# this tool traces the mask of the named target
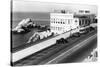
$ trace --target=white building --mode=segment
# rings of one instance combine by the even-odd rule
[[[77,28],[79,25],[79,19],[78,18],[74,18],[74,14],[72,13],[50,13],[50,24],[51,32],[54,32],[56,34],[60,34],[71,30],[72,29]]]

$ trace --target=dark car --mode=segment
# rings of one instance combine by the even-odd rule
[[[56,41],[57,44],[64,44],[69,42],[65,39],[63,38],[62,38]]]
[[[80,34],[87,34],[89,31],[86,29],[82,29],[81,31],[80,29]]]
[[[71,36],[76,37],[80,37],[80,33],[78,32],[76,33],[75,33]]]

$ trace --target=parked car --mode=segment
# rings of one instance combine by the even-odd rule
[[[76,37],[80,37],[80,33],[78,32],[77,32],[72,35],[72,36]]]
[[[87,29],[82,29],[82,31],[81,29],[79,33],[82,34],[86,34],[90,31],[85,30]]]
[[[58,40],[56,40],[56,44],[64,44],[69,42],[65,39],[63,38],[62,38]]]

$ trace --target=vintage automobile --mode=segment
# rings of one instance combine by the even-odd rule
[[[62,38],[58,40],[56,40],[56,44],[64,44],[69,42],[65,39],[63,38]]]

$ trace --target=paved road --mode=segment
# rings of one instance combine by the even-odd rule
[[[66,59],[66,56],[68,60],[69,58],[72,59],[70,58],[72,54],[76,55],[78,55],[74,53],[77,53],[75,52],[82,51],[78,49],[83,49],[83,48],[88,46],[92,44],[93,43],[94,43],[98,42],[97,41],[93,39],[97,39],[96,36],[96,34],[92,36],[83,41],[79,43],[77,43],[77,45],[70,49],[65,51],[66,52],[61,53],[60,51],[60,54],[54,57],[50,60],[45,63],[41,63],[44,64],[53,64],[57,63],[62,62],[62,59]],[[90,47],[89,46],[89,48],[90,48]],[[75,58],[75,57],[74,56],[74,58]],[[92,42],[92,43],[91,43],[91,42]]]
[[[72,55],[60,61],[59,63],[68,63],[79,62],[83,62],[84,59],[88,57],[93,50],[94,49],[97,47],[97,38],[94,39],[90,42],[86,44],[87,46],[79,50]]]
[[[39,60],[40,62],[38,62],[38,60],[37,60],[35,62],[34,57],[36,59],[36,58],[43,58],[42,56],[44,55],[46,58],[47,56],[49,57],[52,58],[52,56],[51,55],[53,54],[54,56],[53,57],[56,57],[58,56],[65,51],[69,50],[71,48],[76,45],[83,41],[86,39],[87,42],[87,38],[91,37],[92,36],[94,37],[94,34],[96,34],[96,31],[92,32],[90,34],[83,35],[80,37],[79,38],[76,38],[76,37],[75,38],[68,39],[68,41],[71,41],[65,45],[69,44],[70,46],[67,48],[67,50],[65,50],[66,49],[66,46],[65,49],[63,49],[64,51],[60,50],[60,52],[59,51],[58,52],[56,51],[57,54],[53,54],[54,53],[54,50],[53,50],[53,53],[52,50],[51,51],[46,50],[46,52],[47,54],[44,55],[44,51],[38,54],[38,55],[36,55],[37,57],[34,56],[33,54],[32,56],[28,57],[26,59],[24,59],[23,60],[17,63],[17,65],[24,65],[25,64],[25,65],[32,65],[32,64],[34,65],[37,62],[37,64],[44,64],[49,61],[47,61],[45,62],[45,60],[49,60],[49,59],[45,59],[41,61],[41,60]],[[89,40],[91,40],[91,38]],[[48,54],[48,52],[50,53]],[[56,48],[59,49],[59,48]],[[43,63],[40,63],[43,62]],[[84,44],[84,42],[83,43]],[[40,55],[42,55],[40,56]],[[61,63],[63,63],[61,62]],[[73,40],[74,40],[74,41]],[[59,47],[59,46],[58,46]],[[74,54],[74,53],[73,53]],[[65,56],[66,57],[66,56]],[[52,60],[52,59],[51,59]],[[15,64],[16,65],[16,64]]]

